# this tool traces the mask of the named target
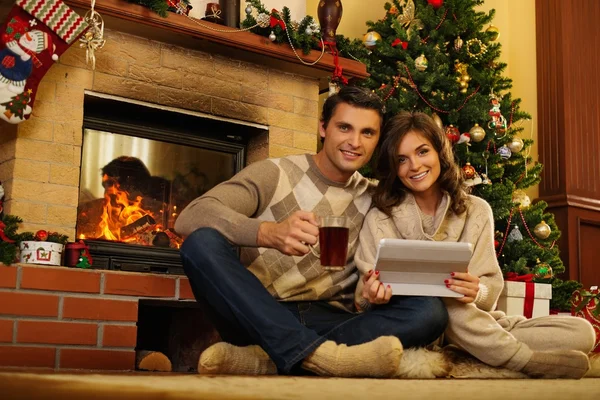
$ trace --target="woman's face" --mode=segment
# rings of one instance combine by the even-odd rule
[[[433,190],[439,190],[437,181],[441,173],[439,154],[435,149],[430,141],[423,136],[420,132],[410,131],[402,139],[398,148],[397,155],[399,164],[398,173],[398,177],[407,189],[416,195],[423,194]]]

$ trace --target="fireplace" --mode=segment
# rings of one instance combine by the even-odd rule
[[[184,239],[172,229],[180,212],[193,200],[218,184],[230,178],[245,166],[246,149],[250,139],[265,132],[265,127],[192,113],[184,113],[140,102],[133,102],[111,96],[88,93],[84,100],[83,141],[76,232],[76,238],[85,240],[89,246],[95,268],[132,271],[183,274],[178,251]]]

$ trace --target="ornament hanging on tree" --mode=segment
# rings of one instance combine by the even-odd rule
[[[543,279],[549,279],[553,277],[553,272],[552,268],[549,264],[541,262],[538,258],[536,261],[537,261],[536,265],[534,268],[534,274],[536,278]]]
[[[64,51],[84,33],[88,26],[82,18],[60,0],[17,0],[6,20],[6,24],[0,28],[0,118],[10,123],[16,124],[28,119],[32,110],[31,106],[34,102],[39,82],[47,71]]]
[[[363,44],[364,44],[366,48],[371,49],[375,48],[377,44],[377,43],[381,42],[382,38],[380,34],[379,33],[374,31],[371,31],[366,33],[363,37]]]
[[[250,15],[252,13],[253,9],[252,5],[250,4],[248,4],[245,9],[245,13],[248,15]]]
[[[511,141],[507,146],[512,151],[510,152],[516,153],[520,152],[523,148],[524,147],[524,143],[522,139],[520,137],[514,136]]]
[[[271,31],[270,36],[269,34],[269,38],[273,43],[276,39],[276,36],[274,32],[275,31]]]
[[[499,30],[496,26],[492,25],[491,25],[484,31],[490,34],[490,41],[492,41],[493,42],[498,40],[500,35],[500,31]]]
[[[512,198],[512,202],[516,204],[518,203],[519,204],[519,208],[522,209],[529,207],[531,205],[531,201],[528,195],[521,189],[516,189],[513,193]]]
[[[455,38],[454,45],[454,49],[458,52],[462,49],[464,42],[460,36],[458,36],[456,40]]]
[[[461,144],[465,143],[468,146],[470,146],[470,139],[471,141],[470,134],[468,133],[463,133],[459,135],[461,136],[460,137],[457,143],[457,144]],[[468,151],[468,148],[467,149]]]
[[[468,84],[471,79],[467,72],[468,65],[464,63],[459,62],[459,60],[455,60],[454,64],[455,70],[459,75],[456,80],[459,84],[461,93],[466,93],[468,88]]]
[[[430,4],[434,9],[438,9],[439,8],[443,5],[443,0],[427,0],[428,4]]]
[[[447,126],[445,130],[446,137],[449,139],[452,144],[456,143],[460,138],[460,133],[458,129],[451,124],[452,125]]]
[[[463,175],[465,178],[466,179],[471,179],[475,177],[476,173],[476,171],[474,167],[468,162],[462,167]]]
[[[405,28],[409,37],[411,32],[412,28],[419,30],[423,28],[423,24],[420,19],[415,18],[415,14],[416,8],[413,0],[404,0],[402,14],[398,15],[397,19],[400,24]]]
[[[492,93],[490,96],[490,101],[492,106],[488,114],[491,118],[491,120],[488,124],[488,128],[495,130],[497,134],[504,134],[506,130],[507,126],[505,117],[501,114],[500,105],[501,97],[498,96]]]
[[[422,54],[416,59],[415,60],[415,66],[418,71],[424,72],[428,67],[428,61],[424,54]]]
[[[550,236],[551,232],[552,232],[550,226],[544,221],[542,221],[534,227],[534,234],[540,239],[546,239]]]
[[[498,147],[497,154],[498,154],[505,160],[510,158],[512,154],[511,150],[505,145],[504,145],[499,148]]]
[[[485,137],[485,130],[480,126],[476,123],[469,131],[471,138],[474,142],[481,142]]]
[[[519,227],[520,226],[516,225],[515,226],[508,236],[507,239],[508,242],[521,241],[523,240],[523,237],[519,229]]]

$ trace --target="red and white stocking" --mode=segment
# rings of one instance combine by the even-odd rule
[[[69,48],[71,44],[81,36],[88,26],[84,19],[77,14],[60,0],[17,0],[6,21],[0,28],[0,118],[10,123],[17,124],[30,117],[39,82],[60,55]]]

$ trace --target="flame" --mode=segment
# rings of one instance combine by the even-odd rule
[[[129,238],[125,237],[121,238],[121,228],[134,222],[147,215],[153,217],[152,213],[142,208],[142,196],[137,196],[135,200],[130,200],[128,192],[121,189],[119,183],[115,183],[105,188],[104,205],[101,220],[99,227],[101,232],[99,237],[103,237],[108,240],[119,241],[132,242],[136,241],[135,237]],[[103,175],[103,182],[109,180],[109,176]]]

